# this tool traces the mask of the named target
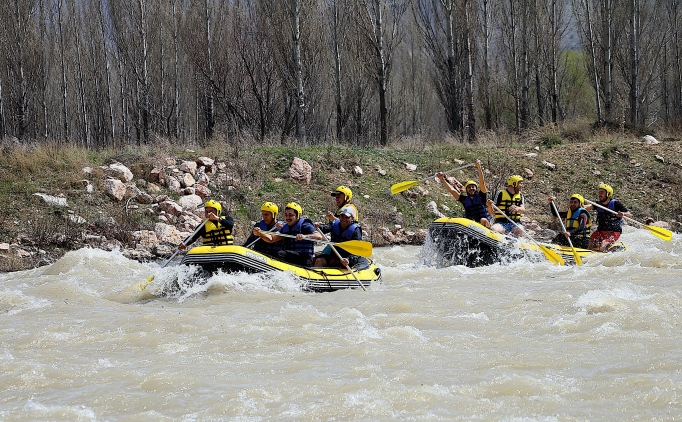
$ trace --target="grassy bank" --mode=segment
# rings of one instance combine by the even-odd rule
[[[184,160],[207,156],[225,164],[225,181],[215,178],[210,188],[235,219],[237,241],[241,242],[247,235],[253,220],[259,219],[259,207],[266,200],[282,205],[293,200],[303,205],[305,214],[317,221],[335,206],[328,192],[340,184],[351,187],[362,221],[372,228],[402,226],[407,230],[425,229],[433,218],[425,209],[430,200],[451,210],[443,212],[450,217],[462,215],[461,207],[438,185],[431,181],[421,184],[429,193],[424,196],[390,195],[390,186],[401,181],[415,180],[480,159],[486,172],[486,180],[490,193],[500,189],[510,174],[524,174],[526,169],[533,171],[533,177],[526,180],[524,194],[528,203],[528,216],[546,225],[551,224],[546,199],[548,195],[557,196],[559,208],[565,208],[567,196],[576,191],[589,199],[596,199],[596,186],[602,181],[613,185],[616,196],[624,201],[638,219],[679,220],[682,204],[677,193],[682,181],[681,142],[674,137],[661,138],[658,145],[646,145],[639,136],[563,129],[520,139],[513,137],[491,137],[474,146],[453,142],[427,142],[412,140],[396,142],[389,148],[361,148],[339,145],[317,146],[229,146],[219,143],[192,150],[176,149],[169,143],[153,148],[132,148],[125,151],[91,151],[68,145],[4,146],[0,161],[0,200],[5,206],[0,209],[0,242],[15,243],[45,252],[28,259],[0,259],[0,272],[45,264],[66,251],[84,246],[84,237],[104,234],[125,244],[132,242],[130,231],[153,228],[157,218],[148,205],[112,201],[102,190],[104,173],[100,166],[120,161],[133,171],[135,184],[142,190],[146,190],[151,169],[162,165],[167,157]],[[294,157],[302,158],[313,166],[312,181],[308,184],[293,181],[285,176]],[[35,193],[66,196],[69,208],[59,208],[45,204]],[[461,181],[477,177],[472,167],[453,174]],[[94,185],[94,193],[87,193],[82,182],[85,178]],[[74,223],[69,215],[84,217],[86,224]],[[91,175],[84,174],[82,170],[86,165],[95,169]],[[416,164],[416,172],[407,171],[405,163]],[[352,173],[356,166],[363,170],[362,176]]]

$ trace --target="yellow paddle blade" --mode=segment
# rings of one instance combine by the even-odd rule
[[[140,283],[140,288],[143,292],[147,287],[148,285],[152,283],[155,277],[153,275],[149,277],[141,284]]]
[[[574,258],[575,263],[579,266],[583,265],[582,261],[576,249],[574,248],[572,248],[572,250]]]
[[[397,183],[391,186],[391,194],[396,194],[404,191],[413,187],[419,183],[419,181],[405,181],[403,182]]]
[[[664,240],[665,241],[671,241],[672,239],[672,232],[666,229],[660,227],[654,226],[642,225],[643,229],[644,228],[656,236]]]
[[[565,263],[564,259],[554,251],[538,243],[537,245],[538,245],[540,249],[544,254],[549,261],[559,265],[564,265]]]
[[[352,240],[343,242],[335,243],[330,243],[335,246],[343,249],[351,254],[361,256],[367,258],[372,255],[372,245],[370,242],[358,240]]]

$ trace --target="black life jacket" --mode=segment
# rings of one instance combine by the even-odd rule
[[[616,215],[609,212],[598,207],[595,207],[597,214],[597,220],[598,230],[620,232],[622,232],[622,226],[624,222],[622,218],[618,218]],[[615,212],[615,206],[616,200],[611,199],[605,207]],[[598,204],[603,206],[602,202]]]

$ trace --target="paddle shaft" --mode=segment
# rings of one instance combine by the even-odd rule
[[[258,237],[255,240],[248,245],[247,244],[246,248],[250,248],[262,238]],[[278,233],[278,231],[268,231],[266,232],[262,232],[265,233]],[[277,223],[277,221],[274,226],[272,227],[276,227]]]
[[[458,170],[462,170],[462,169],[470,167],[475,165],[475,163],[471,163],[452,169],[441,173],[446,174],[448,174]],[[419,182],[423,182],[432,178],[436,176],[435,174],[430,176],[429,176],[419,180]]]
[[[575,261],[577,265],[582,265],[582,261],[580,257],[572,243],[570,235],[566,237],[571,248]],[[550,202],[558,220],[564,234],[564,235],[568,234],[565,226],[553,201]]]
[[[512,220],[498,207],[493,203],[492,207],[496,210],[502,215],[509,221],[513,223],[516,228],[517,228],[540,249],[544,253],[546,257],[551,258],[550,260],[560,265],[564,265],[564,260],[555,252],[541,245],[533,238],[518,224]]]
[[[335,245],[349,252],[354,255],[362,256],[368,258],[372,255],[372,246],[370,242],[359,240],[352,240],[343,242],[335,243],[327,240],[309,239],[305,239],[305,241],[308,241],[326,244]],[[292,238],[296,239],[296,236],[282,233],[278,232],[266,231],[268,232],[260,232],[263,233],[270,234],[274,234],[278,236]]]
[[[367,290],[366,289],[353,270],[347,264],[343,264],[346,269],[351,272],[351,273],[356,281],[365,292]],[[330,243],[329,245],[332,250],[336,255],[342,264],[344,258],[343,258],[335,247]],[[317,231],[326,239],[328,239],[326,235],[321,231],[319,227],[316,227]]]
[[[645,229],[656,236],[666,241],[672,240],[672,232],[666,229],[659,227],[646,225],[638,221],[623,215],[622,218],[630,222],[632,222]],[[601,205],[588,200],[584,200],[592,205],[602,209],[616,215],[619,213]]]
[[[204,226],[208,220],[209,219],[205,219],[194,231],[194,232],[187,237],[182,243],[183,245],[187,246],[187,242],[189,242]],[[162,268],[163,268],[169,264],[175,257],[180,251],[180,249],[177,249],[172,255],[161,267]]]

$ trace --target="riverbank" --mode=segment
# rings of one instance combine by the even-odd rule
[[[461,206],[437,183],[430,179],[401,194],[390,195],[390,187],[395,183],[422,178],[481,159],[490,193],[500,189],[512,173],[525,177],[526,216],[540,227],[553,226],[547,207],[547,196],[556,196],[559,208],[566,208],[569,194],[578,193],[594,200],[597,186],[602,181],[613,186],[617,197],[629,207],[638,220],[652,219],[678,230],[682,205],[677,193],[682,183],[682,141],[674,137],[644,138],[640,136],[563,130],[520,140],[514,137],[492,137],[477,145],[417,140],[398,141],[390,148],[359,148],[345,145],[311,146],[280,145],[248,147],[215,142],[209,146],[180,149],[168,142],[160,142],[157,146],[116,151],[90,151],[71,145],[24,145],[5,140],[0,165],[0,199],[5,205],[0,211],[0,271],[11,271],[49,264],[66,252],[88,246],[124,250],[132,258],[147,260],[168,256],[174,245],[201,218],[192,212],[206,196],[219,200],[236,221],[235,236],[238,244],[244,241],[254,221],[259,219],[260,205],[267,200],[283,205],[294,200],[304,206],[304,215],[321,222],[326,211],[335,209],[330,192],[340,185],[351,187],[368,240],[378,246],[394,244],[421,244],[427,228],[438,212],[448,216],[462,216]],[[463,181],[476,178],[475,168],[471,167],[451,174]],[[159,223],[177,231],[159,233]],[[187,203],[180,210],[168,204]]]

